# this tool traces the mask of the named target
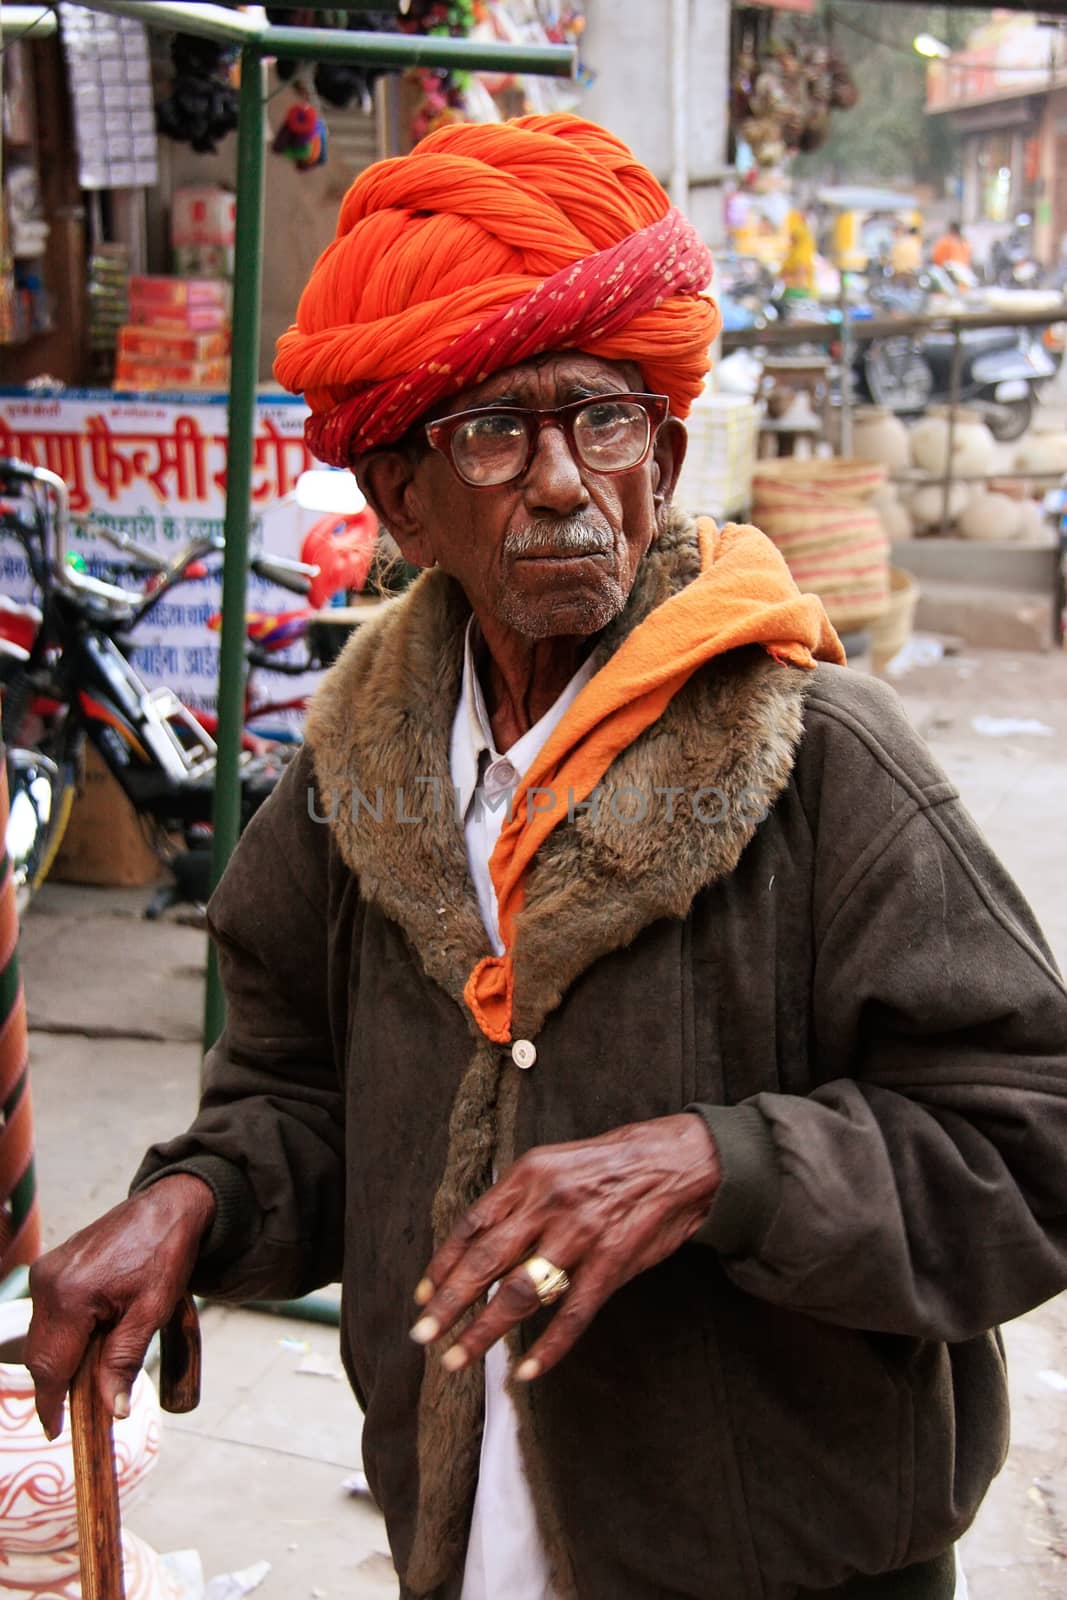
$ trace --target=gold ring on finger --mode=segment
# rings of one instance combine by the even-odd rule
[[[560,1299],[570,1287],[570,1280],[566,1271],[542,1256],[533,1256],[524,1261],[522,1266],[532,1280],[538,1298],[542,1306],[550,1306]]]

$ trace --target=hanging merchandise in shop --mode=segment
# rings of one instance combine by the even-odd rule
[[[16,39],[5,51],[2,108],[3,162],[0,168],[0,344],[18,343],[47,330],[52,326],[53,305],[42,274],[49,229],[43,201],[36,135],[36,110],[33,80],[25,50]]]
[[[363,31],[392,31],[427,36],[447,36],[514,45],[576,44],[585,27],[582,5],[551,0],[399,0],[398,7],[354,13],[295,7],[267,6],[269,22],[280,25],[354,28]],[[593,81],[593,73],[580,63],[573,83],[512,74],[486,74],[417,67],[405,75],[405,112],[410,139],[416,142],[443,125],[459,121],[495,121],[527,112],[547,113],[578,109],[582,89]],[[382,70],[334,63],[277,62],[278,75],[308,101],[341,108],[357,103],[370,112],[373,87]]]
[[[342,110],[356,104],[369,113],[371,109],[374,82],[382,75],[382,70],[343,62],[319,62],[314,65],[311,80],[315,94],[329,106]],[[268,21],[273,25],[341,29],[350,28],[365,32],[395,31],[398,25],[395,11],[384,9],[354,13],[321,11],[314,8],[267,6]],[[275,65],[281,82],[305,83],[308,76],[308,64],[281,59]]]
[[[301,171],[307,171],[324,164],[327,158],[327,130],[324,121],[309,101],[301,101],[290,108],[272,143],[273,152],[285,155]]]
[[[198,153],[213,153],[223,138],[237,128],[238,94],[231,81],[237,51],[234,47],[185,34],[175,34],[170,45],[174,77],[170,95],[157,107],[158,132],[178,142],[188,143]]]
[[[731,129],[736,139],[745,143],[757,168],[773,168],[794,154],[817,150],[829,136],[832,111],[852,109],[859,97],[846,63],[834,50],[828,36],[817,23],[795,18],[784,28],[772,12],[744,6],[735,16],[735,43],[730,106]]]
[[[66,0],[58,8],[74,118],[81,189],[90,191],[153,186],[158,182],[158,165],[147,40],[144,26],[138,21],[95,12]]]

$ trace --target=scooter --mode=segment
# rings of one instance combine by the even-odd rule
[[[993,282],[1001,287],[1031,289],[1039,286],[1043,270],[1033,251],[1032,218],[1024,213],[1015,218],[1008,236],[993,245],[990,265]]]
[[[959,400],[980,411],[994,436],[1000,442],[1016,441],[1031,424],[1040,387],[1056,375],[1057,365],[1040,339],[1024,328],[965,329],[960,335],[961,359],[958,392]],[[933,399],[947,401],[951,398],[955,336],[949,333],[928,333],[922,341],[922,356],[934,378]]]

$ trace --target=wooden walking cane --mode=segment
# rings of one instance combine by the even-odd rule
[[[94,1337],[70,1387],[70,1411],[76,1492],[82,1600],[125,1600],[118,1491],[111,1421],[100,1395],[98,1381],[102,1336]],[[159,1395],[162,1408],[173,1413],[189,1412],[199,1403],[201,1351],[198,1317],[192,1297],[186,1294],[160,1333],[161,1349]]]

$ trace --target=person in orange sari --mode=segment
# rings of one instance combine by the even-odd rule
[[[92,1327],[103,1321],[102,1397],[118,1413],[153,1328],[186,1286],[223,1298],[285,1297],[342,1279],[342,1356],[365,1415],[361,1452],[406,1600],[885,1600],[949,1600],[958,1590],[954,1550],[1004,1455],[1007,1405],[995,1325],[1067,1284],[1067,998],[1034,922],[887,688],[850,671],[819,598],[801,594],[768,538],[675,506],[689,407],[701,392],[718,323],[704,242],[619,139],[580,118],[560,116],[445,129],[357,178],[278,351],[276,373],[309,401],[308,443],[319,458],[354,471],[377,517],[422,576],[351,641],[314,702],[303,752],[245,833],[209,911],[227,997],[227,1028],[207,1059],[202,1108],[188,1131],[148,1152],[129,1199],[38,1266],[28,1360],[50,1430]]]

